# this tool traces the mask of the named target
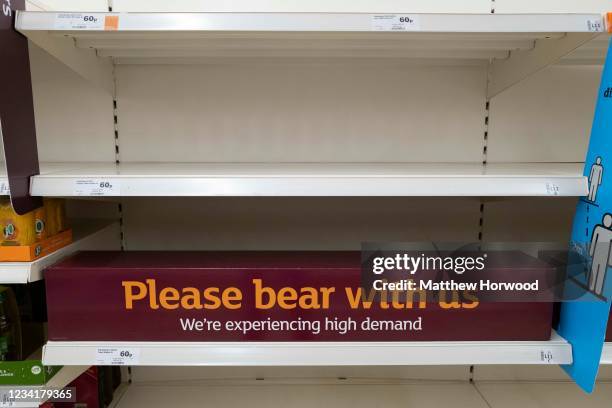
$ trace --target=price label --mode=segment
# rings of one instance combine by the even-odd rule
[[[8,180],[4,181],[0,181],[0,195],[10,195],[10,189]]]
[[[136,348],[97,348],[95,358],[95,365],[139,365],[140,349]]]
[[[540,361],[546,364],[554,364],[555,362],[554,354],[553,354],[552,350],[548,349],[544,349],[540,351]]]
[[[97,13],[57,13],[55,20],[55,28],[62,30],[118,30],[119,16],[117,15],[109,15]]]
[[[81,179],[75,181],[73,189],[73,196],[120,196],[120,180],[104,179]]]
[[[403,14],[399,15],[390,14],[388,15],[376,15],[372,16],[372,31],[416,31],[420,30],[420,24],[418,16],[412,15],[407,15]]]
[[[603,20],[601,19],[598,19],[594,20],[587,20],[587,27],[588,31],[593,32],[602,32],[604,31],[604,27]]]
[[[557,196],[560,194],[560,190],[559,186],[553,183],[546,183],[546,192],[548,195],[552,195]]]

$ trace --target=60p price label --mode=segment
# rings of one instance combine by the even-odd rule
[[[120,180],[114,179],[106,179],[88,178],[86,179],[79,179],[74,182],[73,191],[73,196],[119,196],[121,191],[120,186]]]
[[[136,365],[139,363],[140,349],[136,348],[97,348],[95,359],[96,365]]]
[[[418,15],[404,15],[387,14],[385,15],[376,15],[372,16],[372,31],[420,31],[420,21]]]

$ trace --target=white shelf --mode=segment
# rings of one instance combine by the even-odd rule
[[[604,345],[601,358],[601,364],[612,365],[612,342],[608,342],[604,344]]]
[[[602,14],[408,14],[328,13],[66,13],[21,11],[16,14],[16,29],[85,78],[114,94],[113,64],[204,63],[211,60],[243,58],[249,60],[278,58],[286,62],[287,58],[326,59],[366,58],[378,61],[391,59],[417,60],[423,63],[472,64],[489,65],[493,59],[488,97],[492,97],[548,65],[553,64],[606,30]],[[381,23],[381,18],[391,17],[395,24]],[[399,22],[399,18],[409,18],[409,24]]]
[[[8,178],[6,170],[6,166],[4,162],[0,162],[0,196],[5,196],[9,195],[9,191],[10,191],[9,187]]]
[[[545,407],[570,408],[578,406],[582,408],[599,408],[608,407],[612,398],[612,383],[601,382],[596,385],[595,390],[592,394],[585,394],[575,383],[563,382],[476,382],[476,387],[487,402],[489,407],[495,408],[510,407]]]
[[[110,407],[117,408],[151,408],[177,406],[184,408],[202,407],[202,400],[213,406],[267,408],[293,407],[298,408],[323,407],[354,408],[385,407],[419,407],[428,408],[453,406],[457,407],[488,408],[472,384],[466,383],[425,382],[408,384],[394,383],[375,383],[344,381],[314,384],[278,384],[265,381],[254,381],[241,384],[227,384],[211,385],[191,382],[186,384],[135,383],[128,385]]]
[[[221,383],[209,383],[205,381],[175,384],[169,383],[132,383],[116,394],[116,398],[111,407],[116,408],[151,408],[177,406],[185,408],[200,407],[204,400],[216,406],[248,406],[256,408],[269,408],[284,407],[309,408],[315,406],[331,406],[345,408],[366,408],[374,406],[389,407],[417,407],[432,408],[448,406],[482,408],[539,407],[573,408],[577,406],[585,408],[606,408],[612,398],[612,383],[599,383],[594,393],[589,395],[580,390],[578,386],[570,382],[485,382],[481,383],[429,381],[412,382],[408,381],[380,381],[349,379],[341,380],[296,381],[284,383],[272,380],[248,381],[225,381]]]
[[[481,164],[448,164],[414,163],[409,164],[341,163],[282,163],[274,164],[252,163],[203,163],[199,164],[179,163],[124,163],[120,164],[69,163],[52,165],[53,169],[32,178],[31,194],[37,196],[62,196],[99,195],[77,188],[82,181],[96,183],[107,182],[114,186],[98,194],[108,196],[466,196],[583,196],[587,194],[587,180],[582,175],[582,164],[490,164],[485,167]]]
[[[63,13],[47,12],[18,12],[16,28],[25,35],[33,38],[42,33],[73,38],[75,47],[83,49],[95,49],[98,56],[114,58],[115,63],[158,62],[159,58],[276,57],[369,57],[432,58],[482,60],[507,57],[510,51],[531,49],[536,39],[554,40],[562,38],[567,33],[593,33],[605,31],[601,14],[408,14],[415,21],[407,31],[379,31],[374,19],[382,14],[353,13],[82,13],[100,23],[79,23],[78,17],[73,21],[77,24],[67,24]],[[110,16],[119,16],[117,30],[105,30],[104,20]],[[597,21],[602,28],[593,28]]]
[[[395,15],[392,13],[367,13],[257,12],[251,13],[223,12],[209,13],[203,12],[191,13],[163,12],[159,13],[147,12],[119,13],[78,13],[100,19],[99,28],[80,22],[68,29],[61,17],[66,12],[19,11],[16,26],[18,30],[38,30],[55,31],[63,33],[116,33],[127,32],[149,34],[151,38],[160,38],[151,33],[158,32],[181,32],[202,33],[213,32],[359,32],[370,33],[377,32],[374,19],[380,16]],[[415,24],[402,32],[479,33],[532,33],[605,31],[604,24],[599,28],[592,28],[589,23],[604,21],[601,13],[533,13],[509,14],[413,13],[401,14],[397,16],[408,16],[415,20]],[[103,20],[107,16],[119,16],[118,25],[115,29],[105,29]]]
[[[138,351],[137,362],[130,365],[151,366],[382,366],[437,365],[504,364],[570,364],[572,360],[571,345],[556,334],[548,341],[531,341],[417,342],[233,342],[69,342],[48,341],[43,351],[43,362],[48,365],[94,365],[98,348],[127,348]],[[551,361],[542,361],[542,352],[552,355]]]
[[[54,252],[31,262],[0,262],[0,284],[19,284],[31,282],[42,279],[44,269],[56,263],[63,258],[79,250],[92,249],[119,249],[119,224],[115,222],[111,224],[107,223],[94,222],[92,223],[77,223],[73,228],[73,243]]]

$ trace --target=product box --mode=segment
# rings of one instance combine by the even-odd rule
[[[47,402],[40,406],[40,408],[97,408],[110,406],[113,400],[114,393],[121,381],[120,371],[118,367],[102,366],[95,366],[89,368],[78,377],[65,387],[68,388],[74,388],[74,401],[70,402]]]
[[[21,321],[19,311],[14,291],[10,287],[0,286],[0,361],[13,360],[20,360],[23,355]]]
[[[0,385],[43,385],[58,372],[61,367],[53,367],[43,366],[41,348],[46,338],[46,331],[44,323],[24,319],[18,305],[18,301],[11,287],[0,287]],[[20,286],[18,291],[20,306],[29,309],[30,318],[37,315],[36,306],[26,300],[27,290]],[[37,284],[33,284],[29,289],[35,290],[41,287]]]
[[[22,349],[26,358],[0,362],[0,385],[44,385],[63,367],[59,366],[45,366],[42,362],[42,346],[45,342],[46,338],[46,332],[45,325],[39,323],[29,322],[22,322],[21,327]]]
[[[66,222],[64,200],[54,198],[44,198],[43,206],[23,215],[16,214],[8,198],[0,199],[0,227],[2,231],[0,242],[0,262],[23,262],[32,261],[53,252],[62,247],[72,243],[72,233]]]
[[[0,246],[0,262],[27,262],[32,261],[49,254],[59,249],[68,245],[72,242],[72,229],[67,230],[29,245]]]
[[[75,388],[76,402],[56,402],[51,406],[54,408],[97,408],[105,406],[104,402],[100,401],[102,397],[101,390],[100,373],[105,368],[99,367],[91,367],[83,373],[68,385],[69,388],[73,387]]]
[[[59,366],[44,366],[41,357],[41,353],[30,356],[25,360],[19,361],[4,361],[0,362],[0,385],[44,385],[62,368]]]
[[[548,302],[480,302],[473,293],[465,301],[459,300],[450,292],[443,293],[439,302],[421,299],[401,302],[374,300],[361,291],[361,252],[81,252],[46,270],[49,335],[50,341],[397,341],[486,340],[549,340],[551,329],[552,304]],[[496,274],[509,279],[518,274],[534,276],[548,271],[548,265],[525,255],[507,256],[509,264],[496,270]]]

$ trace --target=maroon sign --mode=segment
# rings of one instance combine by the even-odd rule
[[[360,289],[361,264],[359,252],[82,252],[45,271],[49,320],[49,339],[60,341],[388,341],[437,340],[545,340],[550,338],[552,305],[548,303],[479,303],[477,293],[458,294],[446,290],[437,302],[412,294],[395,297],[392,293],[376,299],[368,289]],[[513,273],[507,266],[504,273]]]
[[[9,181],[12,205],[18,214],[23,214],[41,206],[42,200],[29,196],[30,177],[39,173],[39,169],[31,79],[27,39],[14,29],[15,10],[24,10],[24,0],[0,0],[1,7],[0,18],[0,122],[4,151],[6,168]]]

